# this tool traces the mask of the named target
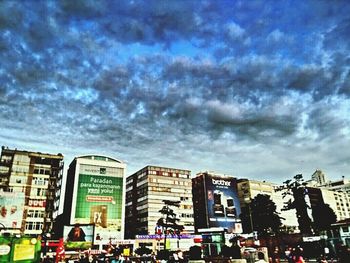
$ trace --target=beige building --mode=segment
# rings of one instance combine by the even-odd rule
[[[40,234],[43,232],[48,232],[52,229],[53,221],[56,217],[58,213],[62,179],[63,165],[63,154],[56,155],[37,152],[32,152],[2,147],[0,163],[0,191],[0,203],[2,212],[0,221],[5,228],[19,229],[21,233],[28,234]]]
[[[311,180],[307,181],[308,186],[320,188],[322,193],[322,197],[325,203],[329,205],[333,210],[337,216],[337,221],[342,220],[350,218],[350,184],[349,180],[344,177],[340,180],[333,181],[329,181],[324,173],[320,170],[316,170],[311,176]]]
[[[192,185],[190,175],[190,171],[186,170],[170,168],[154,166],[147,166],[126,178],[126,202],[125,225],[125,238],[133,239],[138,235],[154,235],[157,222],[163,215],[159,212],[164,206],[163,200],[176,201],[180,201],[180,207],[170,207],[181,221],[177,223],[185,227],[183,233],[194,233],[192,191]]]
[[[299,226],[298,225],[295,210],[291,210],[283,211],[282,209],[284,206],[284,202],[288,201],[287,199],[283,199],[281,191],[274,191],[278,185],[269,182],[243,179],[238,182],[237,186],[239,198],[241,203],[241,208],[249,207],[251,200],[255,198],[259,194],[266,195],[270,195],[271,199],[276,205],[277,209],[275,210],[285,219],[282,219],[282,224],[290,228],[295,229]]]

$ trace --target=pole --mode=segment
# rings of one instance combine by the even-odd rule
[[[167,212],[166,216],[165,223],[164,240],[164,250],[166,250],[166,246],[167,232],[167,228],[168,228],[167,226],[168,222],[168,218],[169,214]],[[169,211],[169,207],[167,204],[166,207],[167,211]]]
[[[253,223],[251,211],[251,203],[249,202],[248,204],[249,214],[251,229],[252,234],[254,230],[253,229]]]

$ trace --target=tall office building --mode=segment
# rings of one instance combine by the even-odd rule
[[[95,155],[86,155],[74,158],[69,167],[67,174],[66,188],[64,202],[64,207],[62,216],[64,225],[85,224],[95,224],[94,239],[106,244],[112,239],[123,239],[124,205],[124,176],[126,164],[119,160],[105,156]]]
[[[164,205],[163,200],[176,201],[180,201],[180,208],[172,207],[175,213],[180,220],[177,224],[184,225],[184,232],[193,233],[194,229],[193,223],[192,186],[190,175],[190,171],[186,170],[152,166],[147,166],[131,175],[127,178],[126,185],[126,204],[125,227],[125,234],[126,238],[135,238],[136,235],[143,235],[154,234],[157,222],[163,215],[159,212]]]
[[[312,179],[309,181],[307,181],[307,186],[315,187],[319,187],[321,190],[323,199],[326,204],[329,204],[337,216],[337,220],[344,220],[350,217],[350,181],[343,176],[341,180],[332,181],[328,181],[324,179],[325,177],[324,173],[320,170],[316,170],[312,176]]]
[[[241,221],[239,217],[241,210],[240,204],[237,191],[237,183],[236,178],[226,175],[209,172],[198,173],[195,178],[192,179],[193,189],[194,218],[196,231],[200,231],[200,229],[221,228],[230,233],[241,233]]]
[[[327,180],[326,182],[326,175],[320,170],[316,170],[311,176],[311,180],[315,181],[319,187],[320,186],[326,184]]]
[[[1,212],[0,221],[5,228],[20,229],[21,233],[35,235],[51,231],[53,225],[53,221],[56,217],[58,213],[63,169],[63,155],[59,154],[55,155],[46,153],[34,152],[5,148],[3,145],[2,149],[0,163],[0,202]]]

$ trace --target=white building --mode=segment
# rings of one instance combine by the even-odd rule
[[[178,224],[185,226],[184,233],[194,233],[192,191],[192,185],[190,175],[190,171],[186,170],[170,168],[154,166],[147,166],[131,175],[127,178],[126,185],[126,204],[125,227],[125,238],[134,238],[138,235],[154,235],[157,222],[163,215],[158,211],[163,208],[164,204],[163,200],[176,201],[180,201],[180,207],[171,207],[179,219]]]
[[[87,155],[74,158],[69,167],[67,174],[67,179],[64,203],[63,216],[65,225],[84,224],[95,224],[95,241],[97,234],[99,240],[103,243],[107,244],[110,239],[114,239],[119,240],[124,238],[124,228],[125,180],[124,176],[126,167],[125,163],[117,159],[100,155]]]

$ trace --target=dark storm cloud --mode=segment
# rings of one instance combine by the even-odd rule
[[[310,150],[318,138],[348,138],[349,84],[349,5],[342,1],[309,1],[304,3],[264,1],[102,1],[24,1],[20,3],[13,1],[1,1],[0,6],[0,98],[1,120],[6,126],[2,139],[6,141],[14,136],[10,131],[32,130],[34,135],[28,136],[34,143],[49,141],[61,146],[67,145],[71,142],[80,149],[106,149],[125,154],[126,158],[136,158],[137,154],[129,149],[133,148],[152,160],[162,159],[167,164],[178,158],[186,163],[197,155],[210,164],[210,158],[222,159],[222,164],[232,162],[226,158],[242,151],[248,160],[251,152],[262,159],[266,150],[271,148],[270,157],[277,162],[279,154],[287,155],[283,147],[302,144]],[[171,144],[176,144],[183,154],[171,151]],[[238,150],[224,147],[235,143]],[[152,156],[145,154],[150,147],[153,151]]]

